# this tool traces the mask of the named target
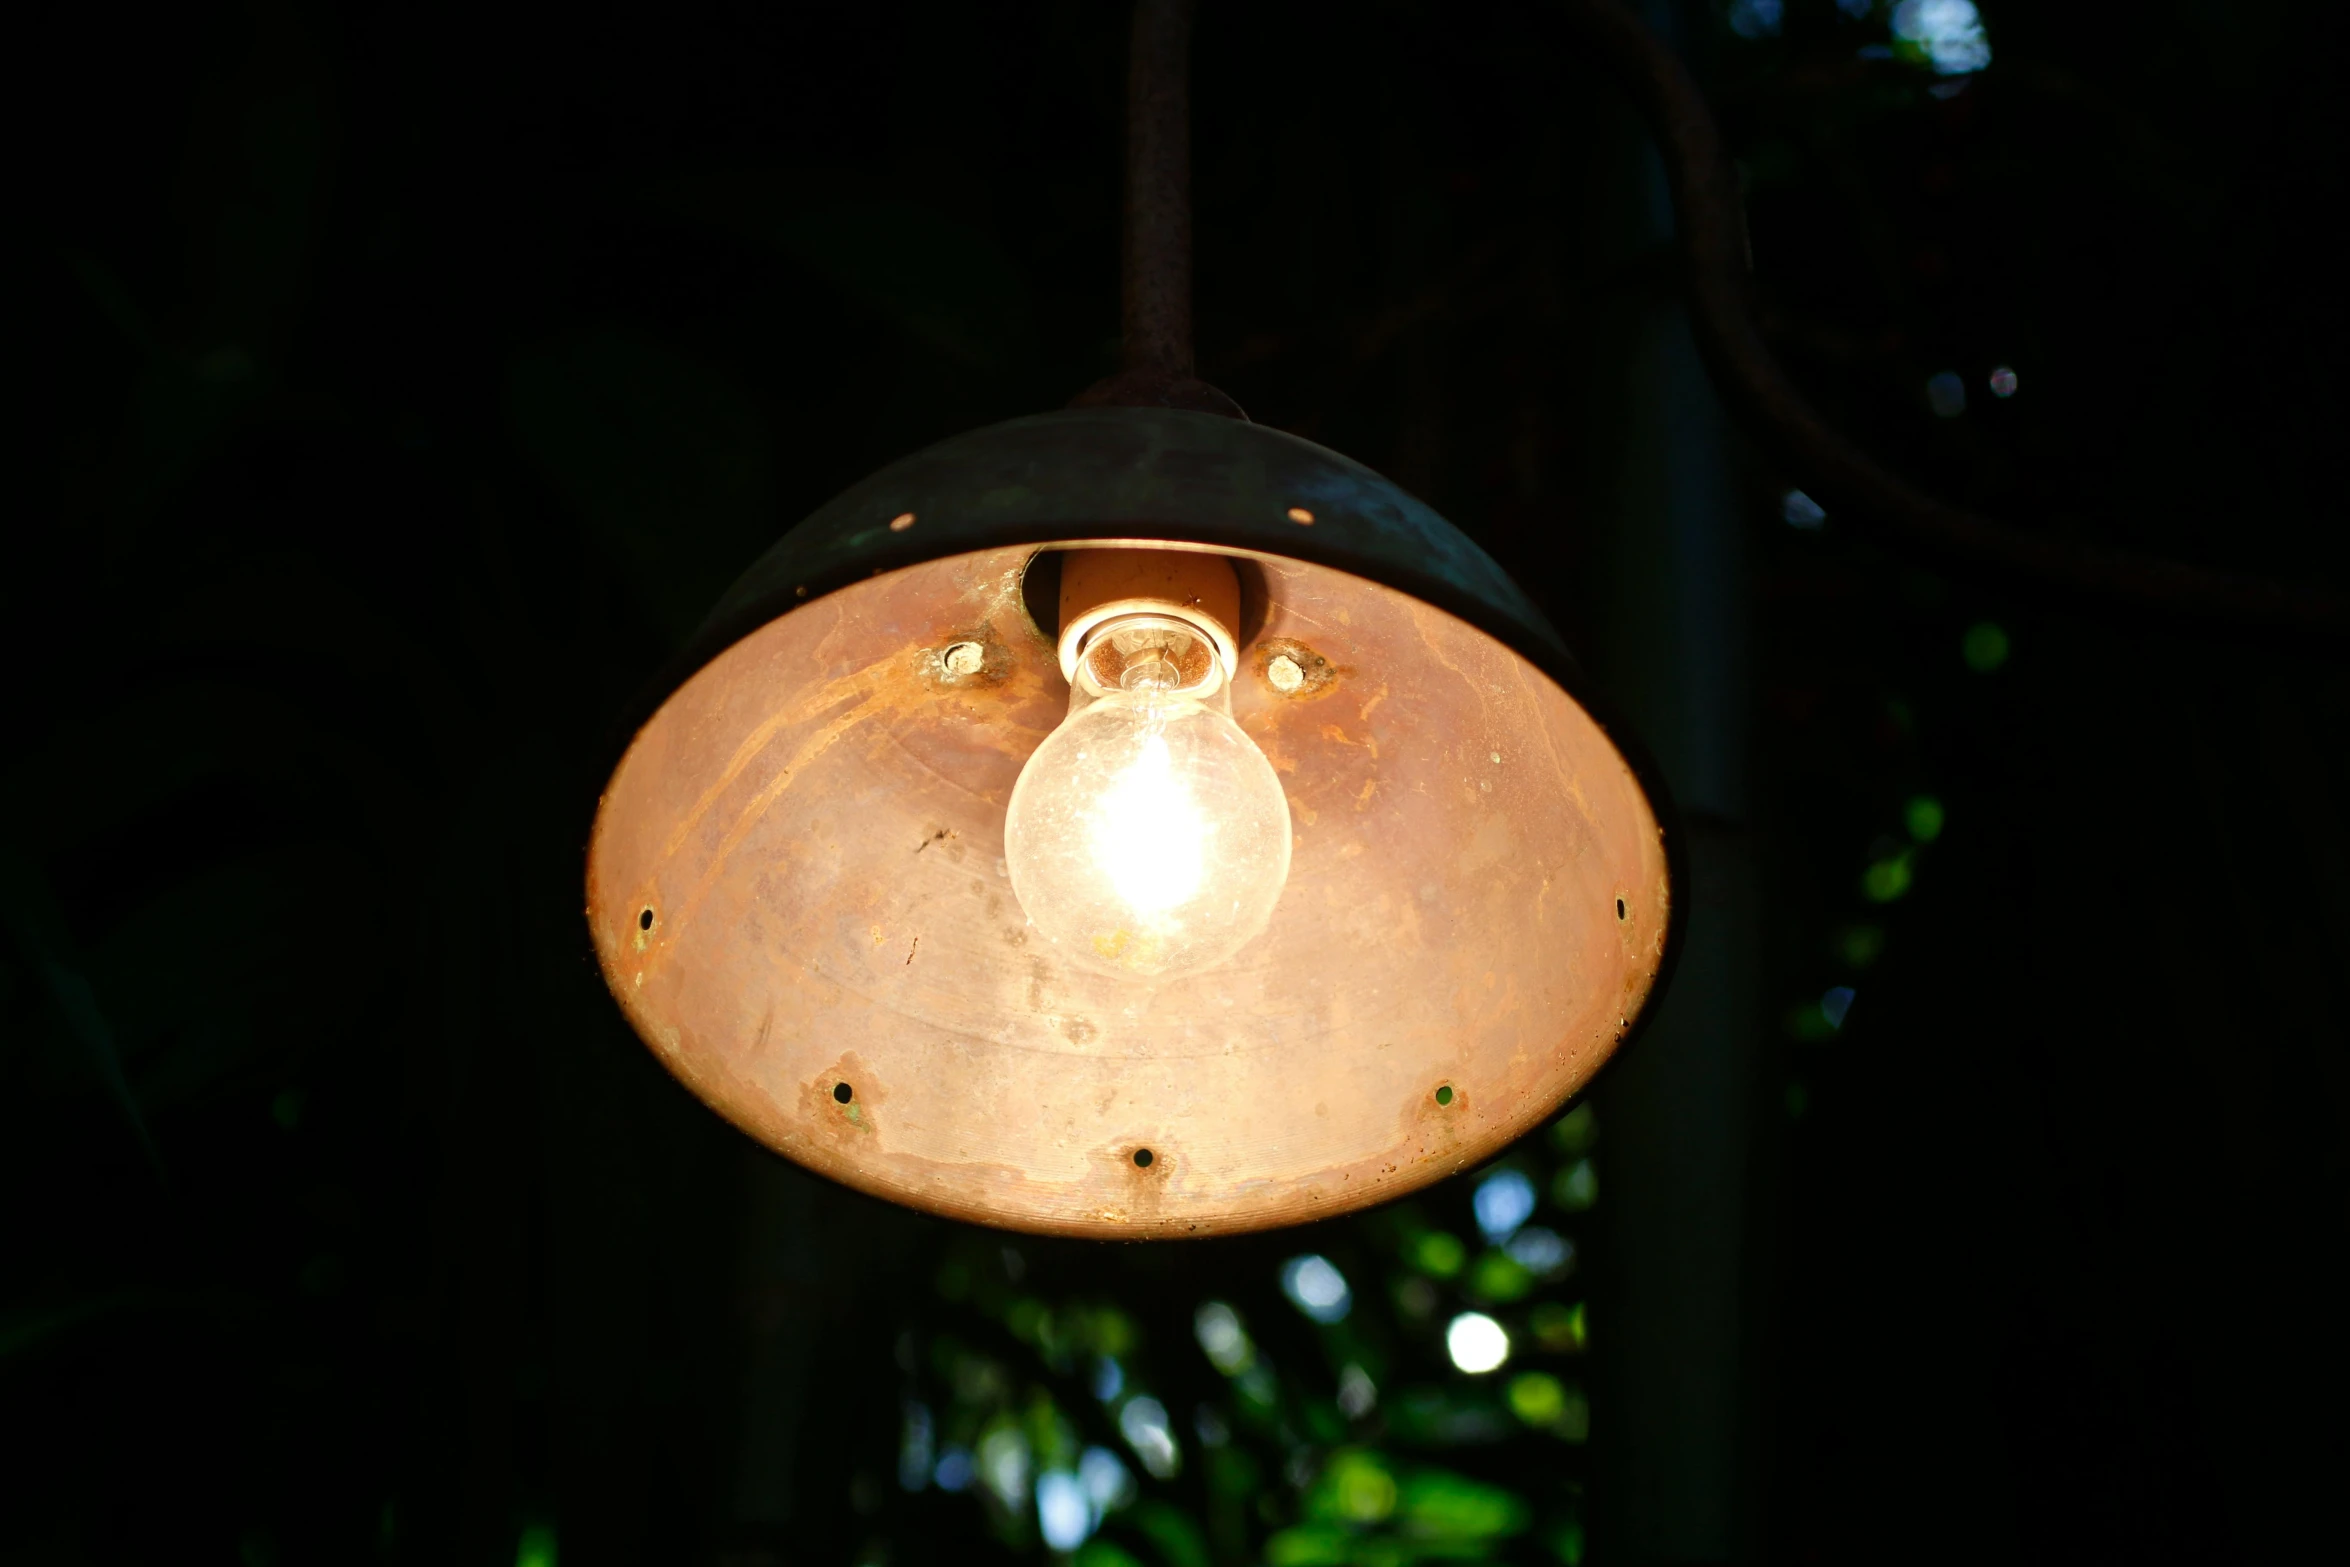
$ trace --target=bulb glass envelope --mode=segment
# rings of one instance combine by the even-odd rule
[[[1381,1201],[1479,1163],[1548,1116],[1591,1077],[1653,1003],[1678,927],[1674,846],[1648,769],[1592,711],[1557,637],[1492,562],[1431,511],[1367,469],[1296,438],[1232,419],[1160,409],[1089,409],[1020,420],[941,443],[869,478],[792,531],[728,593],[627,749],[602,798],[588,857],[588,922],[608,983],[643,1039],[697,1094],[766,1146],[862,1190],[939,1213],[1017,1229],[1128,1238],[1226,1233],[1306,1221]],[[1232,715],[1273,762],[1290,805],[1293,863],[1268,929],[1221,966],[1154,984],[1102,973],[1059,958],[1025,920],[1003,868],[1004,811],[1023,764],[1070,706],[1052,630],[1032,619],[1023,578],[1040,547],[1091,544],[1209,549],[1240,561],[1244,586]]]

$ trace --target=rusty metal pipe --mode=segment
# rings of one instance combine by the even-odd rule
[[[1196,0],[1138,0],[1133,10],[1129,64],[1126,188],[1124,218],[1123,363],[1128,370],[1153,369],[1185,377],[1193,373],[1188,57]]]
[[[1077,395],[1071,407],[1165,407],[1246,419],[1232,398],[1196,377],[1193,342],[1188,63],[1195,0],[1135,0],[1130,38],[1123,254],[1122,368]]]

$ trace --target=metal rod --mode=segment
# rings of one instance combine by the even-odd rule
[[[1672,191],[1694,334],[1717,386],[1748,427],[1778,453],[1811,494],[1833,513],[1874,529],[1891,545],[1937,565],[2047,590],[2084,606],[2117,607],[2166,619],[2262,633],[2339,652],[2350,647],[2350,597],[2322,588],[2226,573],[2022,529],[1930,496],[1883,468],[1828,424],[1803,397],[1767,348],[1756,321],[1749,291],[1750,258],[1736,171],[1696,83],[1671,49],[1617,0],[1559,0],[1568,19],[1604,69],[1629,92],[1660,149]]]
[[[1185,377],[1193,374],[1188,53],[1196,0],[1137,0],[1133,11],[1130,53],[1124,251],[1123,360],[1126,369],[1154,369]]]

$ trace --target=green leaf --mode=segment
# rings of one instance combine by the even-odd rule
[[[125,1072],[114,1029],[99,1005],[96,991],[75,960],[73,946],[54,893],[38,866],[12,844],[0,839],[0,923],[41,983],[138,1141],[159,1180],[167,1180],[165,1168]]]
[[[1596,1110],[1587,1102],[1577,1106],[1559,1119],[1552,1128],[1552,1144],[1561,1153],[1574,1158],[1589,1153],[1595,1144],[1597,1135]]]
[[[1135,1506],[1127,1516],[1133,1528],[1153,1544],[1166,1567],[1213,1567],[1204,1531],[1191,1516],[1172,1504],[1159,1499],[1146,1499]]]
[[[1302,1504],[1306,1519],[1325,1523],[1374,1524],[1386,1520],[1395,1510],[1399,1494],[1398,1483],[1382,1456],[1364,1449],[1342,1449],[1329,1455]]]
[[[1596,1203],[1598,1191],[1596,1171],[1591,1159],[1583,1158],[1559,1170],[1553,1180],[1551,1190],[1552,1199],[1561,1208],[1571,1212],[1586,1211]]]
[[[1469,1292],[1487,1302],[1505,1304],[1519,1300],[1532,1291],[1535,1282],[1530,1271],[1505,1251],[1489,1249],[1480,1254],[1466,1282]]]
[[[1544,1350],[1556,1353],[1575,1353],[1584,1349],[1587,1339],[1586,1309],[1583,1303],[1544,1302],[1534,1307],[1530,1314],[1529,1322],[1537,1342]]]
[[[224,1293],[194,1293],[182,1291],[124,1291],[0,1315],[0,1365],[19,1357],[35,1355],[84,1329],[126,1327],[139,1320],[172,1313],[216,1313],[228,1309],[250,1309],[250,1303]]]
[[[1862,892],[1872,902],[1889,903],[1905,895],[1913,881],[1913,850],[1904,849],[1889,857],[1870,864],[1862,878]]]
[[[1356,1560],[1358,1542],[1350,1532],[1338,1526],[1308,1524],[1281,1530],[1266,1541],[1264,1556],[1267,1567],[1345,1567]]]
[[[1482,1394],[1461,1390],[1414,1388],[1398,1394],[1389,1405],[1390,1429],[1399,1441],[1422,1445],[1469,1445],[1501,1440],[1515,1428],[1509,1417]]]
[[[1446,1231],[1428,1230],[1416,1234],[1407,1242],[1407,1259],[1412,1266],[1434,1278],[1448,1279],[1458,1275],[1466,1259],[1466,1247],[1458,1237]]]
[[[1556,1422],[1566,1407],[1565,1388],[1557,1378],[1542,1372],[1526,1372],[1513,1377],[1508,1385],[1506,1396],[1513,1413],[1529,1426],[1546,1427]]]
[[[1961,647],[1962,657],[1969,668],[1979,673],[1990,673],[2002,667],[2009,657],[2011,645],[2009,635],[1997,623],[1985,621],[1970,627],[1963,636]]]
[[[1532,1512],[1525,1501],[1509,1491],[1442,1470],[1422,1470],[1403,1483],[1399,1513],[1404,1527],[1416,1536],[1485,1539],[1519,1533],[1527,1527]]]

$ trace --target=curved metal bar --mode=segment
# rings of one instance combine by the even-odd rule
[[[2324,588],[2231,574],[2021,529],[1927,495],[1876,463],[1828,424],[1796,389],[1763,340],[1753,313],[1748,282],[1751,259],[1735,167],[1693,78],[1670,48],[1617,0],[1559,0],[1565,14],[1606,71],[1629,92],[1662,152],[1675,206],[1693,333],[1718,388],[1745,424],[1768,444],[1829,511],[1871,524],[1889,545],[1939,566],[2044,590],[2085,607],[2118,608],[2164,620],[2255,632],[2340,652],[2350,645],[2350,597]]]

